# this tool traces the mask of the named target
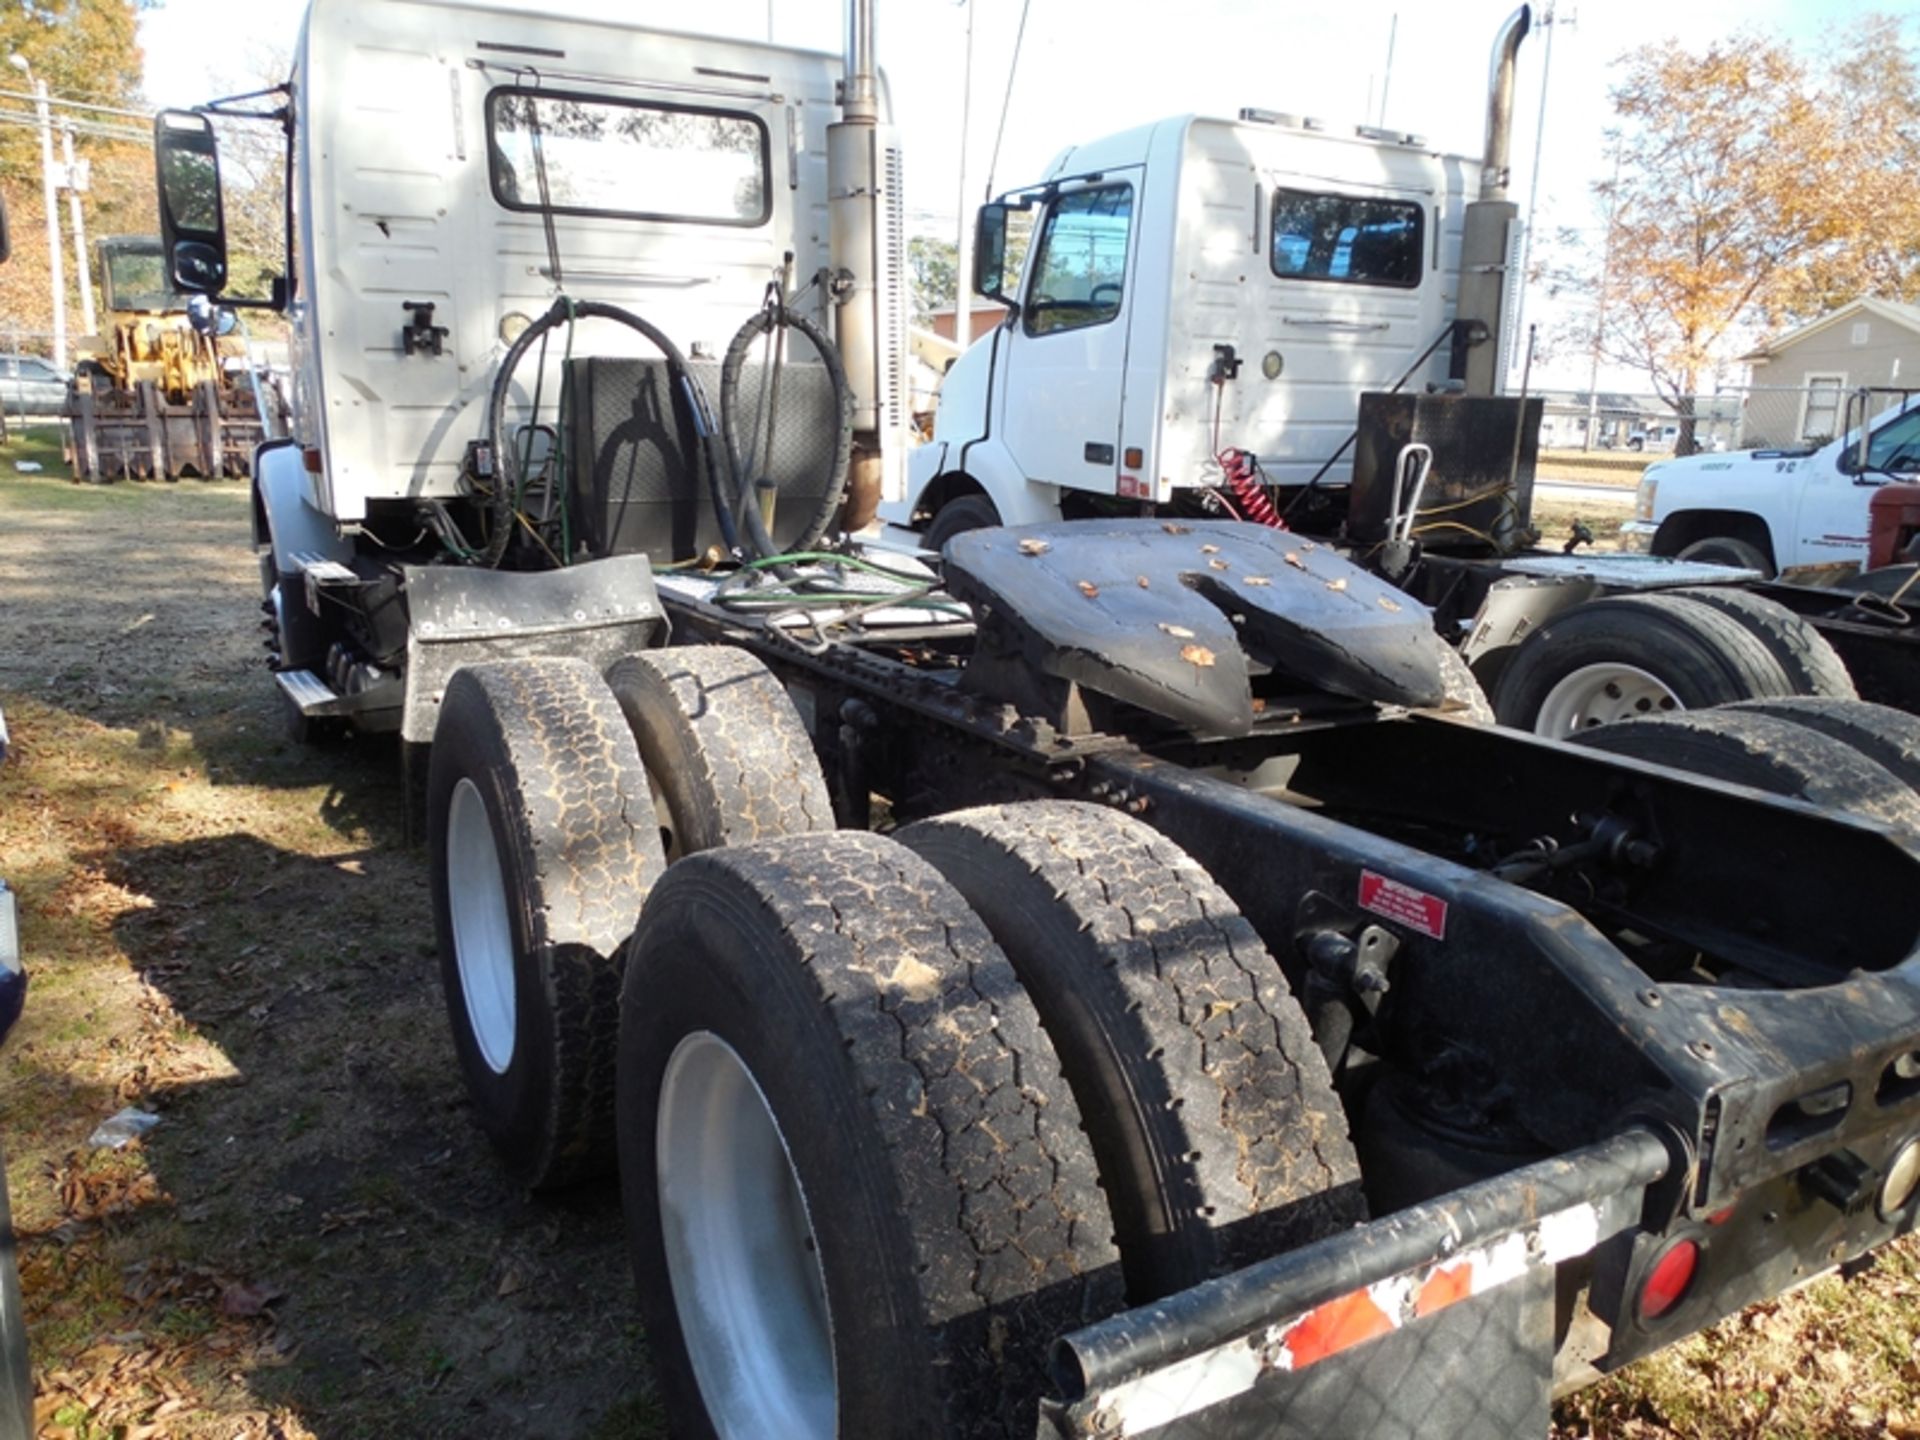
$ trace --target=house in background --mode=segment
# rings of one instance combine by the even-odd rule
[[[1004,306],[982,299],[976,299],[969,309],[969,344],[985,335],[1006,319],[1007,311]],[[926,327],[934,333],[950,341],[956,337],[957,308],[953,306],[941,306],[930,311]]]
[[[1751,367],[1747,427],[1741,445],[1789,446],[1834,438],[1843,427],[1847,392],[1865,386],[1920,388],[1920,306],[1862,297],[1766,343],[1740,360]],[[1897,402],[1897,396],[1876,397],[1875,411]]]

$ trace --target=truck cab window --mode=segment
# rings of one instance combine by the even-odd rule
[[[1868,445],[1868,467],[1874,470],[1888,470],[1903,474],[1920,471],[1920,408],[1915,408],[1906,414],[1883,425],[1874,434]]]
[[[1126,183],[1091,187],[1062,195],[1053,202],[1042,229],[1023,315],[1027,334],[1042,335],[1107,323],[1118,315],[1123,295],[1131,217],[1132,187]]]
[[[539,212],[545,206],[551,213],[757,227],[769,218],[768,135],[764,123],[752,114],[508,88],[492,91],[487,101],[490,166],[494,198],[510,210]]]
[[[1403,288],[1417,287],[1422,277],[1424,208],[1412,202],[1277,189],[1272,204],[1271,266],[1279,277]]]

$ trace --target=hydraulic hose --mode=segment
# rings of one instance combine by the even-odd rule
[[[637,314],[605,302],[572,300],[562,295],[512,342],[497,369],[490,394],[487,431],[494,462],[495,476],[490,508],[492,522],[486,547],[476,557],[489,568],[498,567],[512,535],[520,482],[518,457],[505,441],[507,400],[513,376],[528,349],[558,324],[598,317],[627,326],[653,344],[666,359],[670,377],[686,400],[700,440],[710,493],[723,543],[730,550],[737,549],[739,542],[712,414],[700,386],[682,352],[664,332]]]
[[[720,421],[732,491],[750,546],[761,560],[772,557],[786,549],[806,551],[818,547],[843,503],[851,455],[854,399],[841,356],[819,326],[775,299],[751,316],[735,335],[724,358],[720,384]],[[811,343],[820,356],[834,397],[835,415],[834,449],[829,476],[816,508],[789,546],[778,545],[769,531],[751,492],[771,460],[777,426],[780,377],[785,363],[785,330],[791,328]],[[739,423],[739,384],[748,353],[763,336],[769,338],[769,373],[750,445],[743,446]]]

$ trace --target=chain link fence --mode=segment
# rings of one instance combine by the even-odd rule
[[[1807,385],[1730,387],[1673,401],[1651,393],[1544,391],[1540,449],[1598,453],[1695,453],[1753,449],[1795,449],[1823,445],[1840,434],[1848,417],[1851,391],[1831,381]],[[1868,397],[1869,416],[1900,403],[1898,394],[1876,392]]]

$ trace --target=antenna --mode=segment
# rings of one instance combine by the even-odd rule
[[[1577,11],[1569,9],[1565,14],[1558,13],[1554,0],[1550,0],[1536,24],[1545,30],[1546,38],[1537,114],[1535,144],[1528,193],[1527,207],[1521,241],[1520,270],[1514,321],[1516,334],[1523,318],[1530,281],[1531,251],[1543,153],[1544,129],[1555,33],[1560,26],[1577,27]]]
[[[1398,15],[1396,10],[1391,18],[1384,73],[1381,86],[1377,125],[1385,129],[1388,94],[1390,88],[1397,34]]]

